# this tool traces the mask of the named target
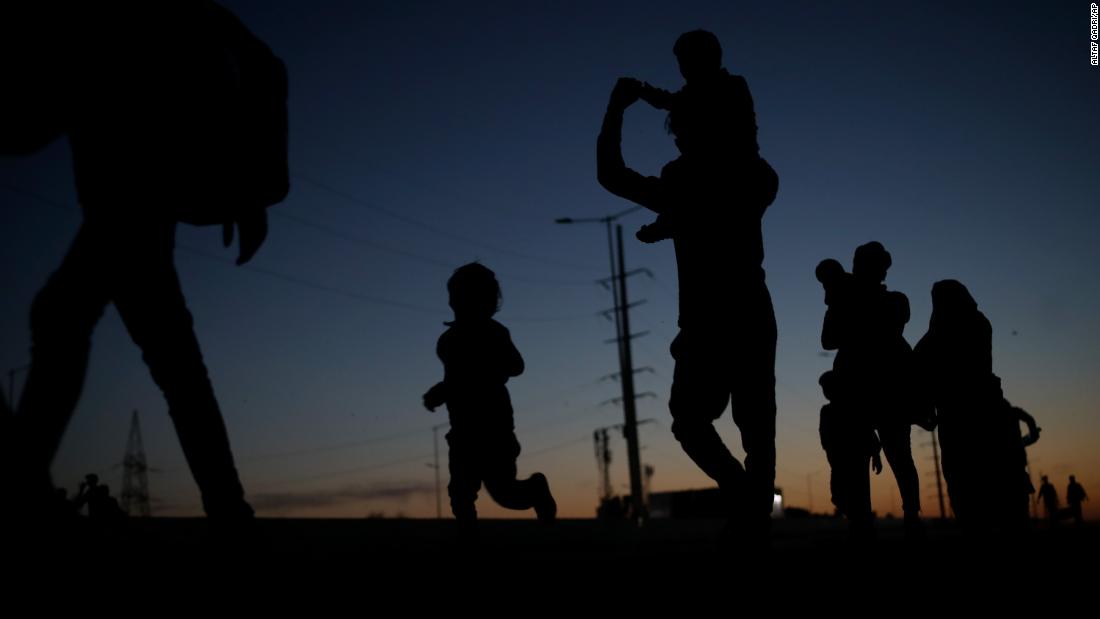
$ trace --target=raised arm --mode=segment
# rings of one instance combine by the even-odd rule
[[[675,99],[674,93],[669,92],[651,85],[647,82],[644,82],[639,91],[639,95],[641,99],[656,109],[668,111],[672,109]]]
[[[636,80],[628,78],[620,78],[612,92],[597,143],[597,180],[609,192],[659,213],[663,211],[665,202],[662,197],[662,181],[658,178],[645,176],[627,167],[621,154],[621,137],[623,117],[626,108],[638,100],[642,84]]]

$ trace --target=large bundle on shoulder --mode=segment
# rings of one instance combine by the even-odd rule
[[[62,70],[65,54],[64,37],[58,20],[51,14],[49,1],[14,0],[0,4],[0,82],[3,86],[3,94],[0,98],[0,155],[23,155],[33,153],[61,136],[64,130],[62,121],[63,81]]]
[[[165,49],[165,56],[183,79],[182,83],[165,74],[164,130],[172,132],[164,147],[165,164],[177,166],[178,174],[168,173],[177,184],[171,204],[181,221],[198,225],[222,223],[235,210],[269,206],[282,201],[290,190],[287,151],[287,75],[285,65],[230,12],[212,2],[203,1],[185,12],[184,18],[170,32],[183,55],[175,56]]]
[[[200,225],[217,224],[234,219],[234,214],[283,201],[290,187],[287,159],[287,79],[285,65],[230,12],[208,0],[160,0],[153,2],[118,0],[102,3],[61,2],[65,11],[51,15],[48,26],[36,26],[61,43],[62,57],[50,59],[51,67],[28,61],[34,71],[20,70],[40,82],[36,75],[54,75],[47,89],[25,89],[27,100],[48,100],[61,118],[59,124],[71,139],[79,200],[87,209],[135,208],[166,210],[179,221]]]

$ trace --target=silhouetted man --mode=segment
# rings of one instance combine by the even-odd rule
[[[86,504],[88,517],[94,520],[101,521],[117,520],[127,515],[119,505],[116,499],[110,495],[109,486],[99,483],[98,476],[94,474],[87,474],[86,481],[81,482],[77,496],[74,500],[75,508],[78,510]]]
[[[1049,481],[1048,476],[1042,476],[1040,488],[1037,497],[1043,504],[1048,521],[1052,525],[1056,525],[1058,520],[1059,500],[1055,488]]]
[[[879,242],[870,242],[856,248],[851,276],[843,272],[836,260],[825,260],[817,268],[818,279],[825,285],[827,310],[822,333],[823,348],[837,350],[834,369],[843,384],[855,417],[874,426],[901,493],[907,535],[918,538],[922,533],[919,479],[911,453],[910,435],[915,408],[911,391],[912,351],[902,333],[910,315],[908,299],[900,292],[887,290],[884,281],[893,259]]]
[[[1074,475],[1069,476],[1069,483],[1066,496],[1070,511],[1076,525],[1080,526],[1083,522],[1082,502],[1088,499],[1087,495],[1082,485],[1077,482]]]
[[[956,518],[964,527],[975,530],[1003,527],[1022,528],[1029,524],[1025,499],[1030,493],[1030,481],[1026,472],[1025,438],[1020,435],[1020,420],[1029,425],[1029,441],[1037,440],[1039,430],[1031,416],[1005,402],[1000,378],[992,372],[992,326],[964,285],[954,279],[935,282],[931,292],[932,311],[928,330],[915,347],[917,374],[923,384],[922,391],[935,407],[939,433],[943,474]]]
[[[733,505],[729,530],[751,541],[766,541],[774,494],[775,456],[775,417],[774,370],[776,324],[763,269],[762,216],[777,192],[778,177],[755,150],[755,120],[752,147],[745,149],[714,138],[705,120],[675,109],[668,120],[681,156],[664,167],[660,177],[646,177],[626,167],[621,154],[621,129],[624,110],[638,100],[643,86],[637,79],[620,78],[612,92],[597,145],[598,181],[610,192],[657,212],[674,216],[673,236],[679,280],[679,333],[670,348],[676,362],[669,408],[673,417],[672,432],[692,460],[716,482]],[[713,426],[731,400],[746,456],[744,468],[730,453]],[[709,60],[720,65],[720,55]]]
[[[15,461],[33,504],[50,488],[49,468],[82,389],[94,328],[107,305],[113,303],[166,399],[185,456],[200,489],[205,512],[212,518],[235,520],[252,517],[233,460],[225,425],[194,333],[173,261],[176,221],[206,224],[224,223],[227,246],[235,226],[240,235],[239,265],[249,260],[262,244],[267,234],[266,208],[286,195],[285,120],[286,76],[282,63],[231,14],[212,2],[158,3],[63,3],[66,12],[55,16],[64,48],[56,66],[35,67],[65,87],[57,124],[70,138],[76,184],[85,219],[68,254],[34,301],[31,312],[32,364],[18,409]],[[26,140],[22,150],[38,145]]]
[[[756,166],[759,158],[753,101],[746,81],[742,76],[731,74],[721,64],[721,46],[715,34],[702,30],[686,32],[678,38],[673,48],[681,74],[686,84],[677,92],[668,92],[645,83],[641,86],[640,98],[657,109],[674,112],[682,117],[690,117],[707,132],[717,150],[723,151],[722,160],[734,165]],[[636,235],[639,240],[650,243],[672,238],[674,234],[676,213],[665,212],[653,223],[642,227]],[[742,170],[730,169],[731,174],[741,174]]]

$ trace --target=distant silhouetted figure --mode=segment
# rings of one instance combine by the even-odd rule
[[[833,505],[848,519],[852,537],[858,541],[869,539],[873,534],[872,514],[868,466],[869,462],[877,475],[882,472],[881,446],[870,419],[860,414],[859,410],[849,404],[845,406],[846,396],[835,372],[827,371],[821,375],[819,382],[829,403],[821,408],[819,431],[821,443],[831,468],[830,487]]]
[[[66,520],[71,520],[78,517],[80,506],[74,501],[68,500],[68,491],[64,488],[59,487],[54,489],[52,512],[54,515]]]
[[[98,485],[98,475],[94,474],[86,474],[84,481],[79,482],[78,490],[73,502],[77,510],[83,509],[87,504],[92,492]]]
[[[98,476],[94,474],[87,474],[85,480],[80,485],[77,495],[73,503],[77,510],[87,505],[88,518],[98,521],[114,521],[126,516],[115,498],[111,496],[108,485],[98,483]]]
[[[1089,499],[1082,485],[1077,482],[1074,475],[1070,475],[1066,494],[1066,498],[1070,513],[1074,520],[1076,525],[1080,526],[1083,522],[1083,515],[1082,502]]]
[[[921,414],[913,388],[912,350],[902,334],[909,319],[909,302],[903,293],[888,290],[883,282],[892,263],[891,256],[879,242],[871,242],[856,248],[851,275],[845,272],[839,262],[831,259],[820,262],[815,274],[825,289],[827,309],[822,331],[822,347],[837,351],[833,368],[853,417],[870,424],[876,431],[894,475],[902,498],[906,532],[911,539],[923,536],[923,526],[920,519],[920,494],[919,479],[912,455],[910,441],[911,425],[915,423],[930,424],[930,414]],[[852,441],[862,441],[866,433],[858,428]]]
[[[597,144],[598,180],[608,191],[670,218],[679,278],[679,333],[670,347],[676,363],[669,406],[673,419],[672,432],[691,459],[720,486],[730,503],[729,538],[740,535],[747,544],[767,544],[774,493],[775,461],[775,361],[776,322],[762,264],[764,254],[761,221],[767,207],[774,201],[779,177],[753,150],[733,146],[727,137],[712,132],[711,118],[697,116],[690,107],[674,107],[668,121],[681,156],[663,167],[660,177],[646,177],[625,166],[620,148],[624,110],[638,100],[645,87],[637,80],[622,77],[612,91]],[[725,446],[713,425],[730,401],[746,455],[744,468]]]
[[[932,313],[928,330],[915,348],[918,367],[924,390],[936,408],[940,439],[942,467],[954,513],[959,522],[971,530],[1005,527],[1020,528],[1028,525],[1026,505],[1030,482],[1025,482],[1026,462],[1019,426],[1021,420],[1027,422],[1031,416],[1005,402],[1000,380],[992,371],[992,327],[965,286],[954,280],[942,280],[932,287]],[[1038,437],[1037,425],[1030,435]]]
[[[1055,488],[1049,481],[1048,476],[1042,476],[1039,490],[1037,498],[1042,502],[1048,521],[1052,525],[1056,525],[1059,515],[1059,500]]]
[[[722,51],[717,37],[708,31],[696,30],[681,35],[672,49],[686,83],[678,92],[671,93],[644,83],[639,92],[640,98],[657,109],[669,111],[683,117],[692,117],[694,122],[703,128],[720,148],[722,161],[730,166],[731,177],[750,182],[769,181],[750,171],[760,166],[757,130],[753,101],[746,80],[741,76],[732,74],[722,67]],[[673,238],[675,226],[675,213],[662,213],[653,224],[644,226],[637,233],[637,239],[650,243]],[[745,186],[746,193],[758,190]]]
[[[31,312],[32,364],[17,412],[15,447],[9,452],[32,503],[50,491],[49,468],[81,392],[94,328],[108,304],[113,303],[166,399],[186,459],[200,489],[207,516],[225,521],[252,518],[233,460],[225,425],[194,333],[173,261],[176,222],[223,225],[225,244],[231,243],[234,227],[240,233],[239,265],[250,260],[268,234],[265,207],[281,200],[289,189],[286,156],[286,77],[284,65],[229,12],[214,3],[200,0],[183,3],[116,2],[51,4],[50,24],[27,25],[32,31],[42,30],[55,48],[45,55],[22,54],[28,86],[4,98],[34,101],[42,84],[57,87],[45,109],[57,113],[34,118],[41,129],[9,141],[0,136],[0,151],[28,153],[56,136],[51,127],[68,135],[84,221],[67,256],[34,301]],[[26,104],[14,107],[16,117],[35,106]]]
[[[523,359],[511,341],[509,331],[491,317],[499,310],[501,291],[494,273],[480,263],[471,263],[457,269],[448,282],[449,303],[455,316],[438,340],[437,353],[444,366],[444,379],[423,394],[423,402],[429,412],[446,403],[451,428],[445,437],[448,443],[450,480],[448,488],[452,510],[465,535],[476,535],[476,513],[475,502],[482,483],[495,501],[504,507],[517,510],[535,509],[539,521],[550,522],[556,518],[556,505],[545,476],[537,472],[522,482],[516,478],[520,446],[514,432],[513,410],[506,384],[510,377],[520,376],[524,369]]]

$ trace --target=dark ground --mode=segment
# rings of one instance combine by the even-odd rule
[[[963,535],[952,522],[928,522],[928,539],[920,544],[907,544],[899,521],[879,520],[877,544],[863,549],[847,543],[845,522],[829,518],[776,519],[771,549],[757,552],[717,542],[723,522],[710,520],[654,520],[641,529],[589,520],[563,520],[548,528],[532,520],[484,520],[477,545],[458,542],[453,520],[371,519],[257,519],[253,528],[220,530],[204,519],[134,518],[106,527],[83,518],[64,525],[8,525],[0,583],[0,609],[35,610],[3,615],[7,617],[39,616],[44,611],[127,608],[151,615],[195,614],[213,619],[227,615],[300,614],[311,617],[355,615],[533,616],[598,617],[630,614],[692,618],[696,615],[765,616],[814,614],[832,618],[929,615],[991,617],[1094,616],[1092,595],[1100,585],[1096,561],[1100,547],[1100,522],[1051,530],[1042,522],[1025,535]]]
[[[307,575],[317,569],[385,575],[393,568],[464,573],[466,566],[506,574],[549,572],[559,575],[606,577],[628,572],[677,578],[695,573],[745,572],[760,577],[780,573],[787,577],[820,581],[847,578],[851,570],[863,578],[898,580],[891,575],[911,572],[923,587],[933,579],[978,578],[995,574],[1026,586],[1082,580],[1099,585],[1095,563],[1100,544],[1100,522],[1078,528],[1066,523],[1054,530],[1039,522],[1028,534],[964,535],[952,521],[927,523],[927,541],[915,544],[905,541],[900,521],[882,520],[877,522],[878,540],[872,547],[855,547],[847,541],[845,522],[828,518],[775,519],[770,551],[753,552],[738,543],[721,544],[721,520],[654,520],[640,528],[591,520],[562,520],[548,528],[532,520],[481,520],[479,542],[460,542],[453,520],[379,519],[257,519],[253,528],[220,530],[204,519],[132,518],[109,526],[82,519],[61,526],[35,527],[16,537],[13,547],[47,569],[50,564],[96,569],[205,570],[244,566],[251,570]]]

